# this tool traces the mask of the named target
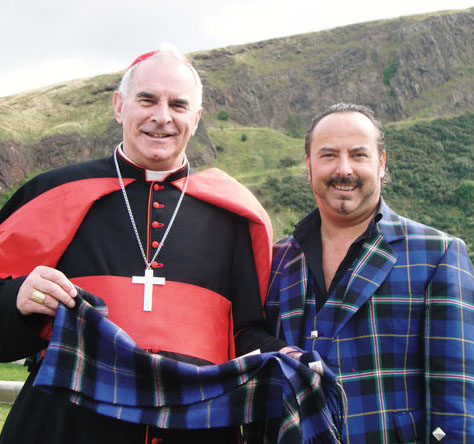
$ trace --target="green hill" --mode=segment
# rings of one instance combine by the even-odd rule
[[[189,54],[202,77],[204,86],[204,113],[197,133],[187,151],[194,167],[218,166],[251,188],[269,210],[274,226],[276,239],[290,233],[294,223],[315,205],[307,180],[304,161],[303,137],[310,118],[328,105],[342,101],[369,105],[383,121],[386,132],[388,165],[393,181],[384,191],[385,200],[398,212],[463,238],[474,257],[473,209],[474,183],[473,87],[474,81],[474,8],[461,11],[449,11],[364,23],[318,32]],[[114,121],[111,98],[122,73],[111,74],[66,82],[0,99],[0,206],[23,180],[37,173],[69,163],[110,154],[121,138],[121,129]]]

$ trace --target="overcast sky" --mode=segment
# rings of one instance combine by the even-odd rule
[[[0,0],[0,97],[63,81],[119,71],[126,68],[137,55],[155,49],[163,41],[172,43],[185,53],[322,30],[359,22],[451,9],[463,9],[474,6],[474,0],[392,0],[387,2],[375,0],[210,0]]]

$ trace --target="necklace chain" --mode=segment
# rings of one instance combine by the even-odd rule
[[[161,240],[157,249],[150,262],[148,262],[138,231],[128,198],[122,178],[117,158],[117,154],[118,146],[114,152],[114,161],[118,178],[119,180],[122,192],[127,210],[133,229],[141,254],[146,265],[146,269],[150,269],[152,263],[157,257],[173,224],[186,192],[189,178],[189,161],[187,164],[187,172],[186,181],[183,187],[181,194],[167,228]]]

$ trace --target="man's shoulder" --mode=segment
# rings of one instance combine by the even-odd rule
[[[7,218],[10,214],[23,205],[31,201],[44,193],[67,183],[78,182],[80,187],[80,181],[95,178],[102,178],[111,177],[114,170],[110,158],[101,158],[68,165],[42,173],[38,174],[17,190],[10,200],[0,209],[0,221]]]
[[[261,222],[270,225],[270,220],[268,215],[259,201],[250,190],[235,179],[223,171],[217,168],[210,168],[197,172],[190,176],[189,184],[187,186],[187,193],[197,198],[235,213],[252,220]]]
[[[453,239],[453,236],[439,229],[401,215],[393,211],[385,203],[381,211],[383,216],[377,225],[380,232],[385,236],[411,237],[444,239],[444,241]]]
[[[300,246],[292,235],[278,241],[274,243],[273,248],[273,263],[284,262],[286,263],[296,259],[298,257],[303,254],[303,252]]]
[[[67,165],[60,167],[38,175],[29,182],[31,182],[36,185],[44,184],[51,187],[66,183],[90,178],[115,176],[115,172],[112,167],[111,158],[102,158],[85,161]]]
[[[275,242],[273,248],[275,249],[273,250],[290,249],[300,249],[300,247],[298,243],[292,235],[289,236],[281,239]]]
[[[383,217],[378,223],[376,227],[385,240],[389,242],[394,250],[400,252],[409,252],[410,255],[425,255],[426,261],[436,263],[443,254],[449,249],[453,242],[460,243],[462,249],[466,249],[465,243],[460,239],[452,235],[434,227],[397,214],[389,209],[383,211]]]
[[[196,173],[196,177],[199,177],[199,180],[204,181],[208,181],[214,184],[212,185],[224,184],[247,190],[249,189],[237,180],[224,171],[216,167],[212,167],[200,171]]]

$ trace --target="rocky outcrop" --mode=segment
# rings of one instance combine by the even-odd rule
[[[326,106],[341,101],[362,103],[371,106],[384,121],[398,121],[422,111],[433,116],[453,114],[472,106],[474,100],[472,87],[473,73],[474,9],[465,11],[425,16],[418,16],[354,25],[317,33],[265,41],[257,44],[227,48],[194,55],[194,61],[204,78],[205,92],[205,110],[215,112],[225,108],[238,123],[284,128],[290,111],[306,119]]]
[[[25,176],[35,169],[45,171],[69,164],[112,154],[113,150],[122,139],[122,128],[115,122],[111,122],[109,129],[105,132],[93,137],[83,137],[76,133],[67,135],[59,134],[43,139],[37,143],[25,146],[15,143],[6,143],[0,144],[0,194],[6,189],[22,180]],[[203,121],[201,122],[195,136],[190,142],[188,148],[188,156],[192,161],[192,165],[196,167],[212,163],[216,155],[216,151],[205,129]]]
[[[5,143],[0,145],[0,194],[1,194],[12,185],[20,181],[35,168],[35,158],[30,149],[17,143]]]

